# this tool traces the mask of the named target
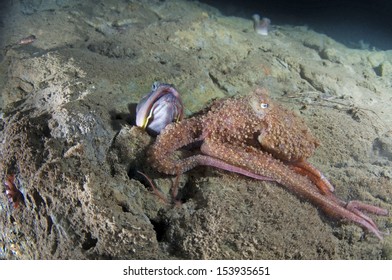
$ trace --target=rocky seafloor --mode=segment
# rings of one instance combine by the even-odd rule
[[[336,187],[337,195],[346,200],[360,200],[392,211],[392,93],[392,51],[349,49],[330,38],[304,27],[274,26],[268,36],[260,36],[255,33],[250,19],[223,16],[217,9],[196,2],[176,0],[158,1],[112,1],[98,2],[86,1],[15,1],[2,16],[1,28],[0,99],[1,114],[0,149],[0,169],[3,182],[8,174],[16,174],[15,183],[22,193],[24,200],[16,210],[8,203],[4,185],[0,199],[0,259],[392,259],[392,235],[385,235],[382,241],[355,225],[329,219],[308,202],[300,199],[275,183],[258,181],[210,168],[199,167],[179,177],[183,204],[175,206],[165,203],[151,192],[148,183],[136,171],[145,172],[163,192],[168,196],[175,177],[156,173],[146,161],[146,150],[155,139],[134,125],[135,105],[148,91],[155,80],[174,84],[182,95],[187,117],[204,108],[212,99],[249,94],[257,85],[267,88],[273,99],[301,115],[322,144],[310,161],[326,175]],[[392,227],[392,218],[388,217],[373,217],[382,232],[389,233]],[[37,39],[32,44],[20,45],[14,43],[32,33]]]

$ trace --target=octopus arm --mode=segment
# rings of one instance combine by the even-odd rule
[[[374,206],[362,203],[352,202],[347,203],[337,197],[331,192],[326,195],[320,192],[319,188],[312,183],[308,178],[297,173],[284,164],[279,160],[260,150],[250,147],[246,149],[226,143],[210,141],[205,141],[201,148],[202,152],[212,157],[218,157],[225,162],[230,162],[230,164],[246,170],[252,173],[270,178],[275,181],[284,186],[296,195],[308,200],[323,211],[327,215],[331,217],[343,219],[353,222],[375,234],[378,238],[382,239],[382,234],[371,218],[365,215],[362,211],[370,212],[379,215],[388,215],[388,211]]]

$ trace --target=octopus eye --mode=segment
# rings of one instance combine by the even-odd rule
[[[269,104],[267,103],[260,103],[260,107],[263,109],[264,109],[268,108]]]

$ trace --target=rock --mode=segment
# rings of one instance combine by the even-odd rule
[[[373,52],[368,56],[368,60],[371,65],[373,68],[377,67],[385,60],[385,56],[383,52]]]
[[[373,143],[373,150],[379,157],[383,157],[390,161],[392,161],[392,135],[391,131],[390,131],[375,139]]]
[[[378,66],[374,68],[375,73],[379,76],[384,77],[391,76],[392,74],[392,64],[388,61],[384,61],[386,62],[383,62]]]
[[[342,55],[336,49],[332,48],[324,48],[320,53],[320,57],[324,59],[326,59],[332,62],[339,63],[343,62],[342,61]]]

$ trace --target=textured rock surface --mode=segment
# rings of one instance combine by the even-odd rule
[[[178,207],[168,205],[151,193],[148,182],[137,171],[145,172],[163,192],[169,195],[173,179],[153,171],[145,161],[145,151],[154,139],[133,125],[134,106],[156,80],[173,83],[183,95],[187,116],[201,109],[213,98],[248,94],[257,84],[268,88],[273,98],[301,114],[322,144],[311,161],[331,179],[341,198],[362,200],[392,210],[391,140],[392,98],[390,92],[392,77],[390,69],[392,53],[348,49],[329,38],[302,27],[275,27],[268,37],[255,35],[251,20],[222,16],[216,9],[191,1],[140,1],[125,2],[112,0],[99,5],[85,1],[56,1],[47,6],[41,1],[16,1],[3,19],[1,30],[3,52],[0,67],[1,98],[0,168],[2,179],[7,174],[16,173],[16,184],[23,194],[25,202],[16,210],[10,206],[4,193],[0,198],[0,259],[96,259],[105,258],[124,259],[202,258],[245,259],[260,258],[291,259],[392,259],[392,238],[387,235],[382,243],[356,226],[328,220],[307,202],[299,199],[277,184],[261,182],[207,168],[197,168],[180,177],[183,204]],[[392,223],[391,217],[374,218],[382,231],[390,231]],[[32,45],[19,46],[11,44],[32,33],[38,38]]]

